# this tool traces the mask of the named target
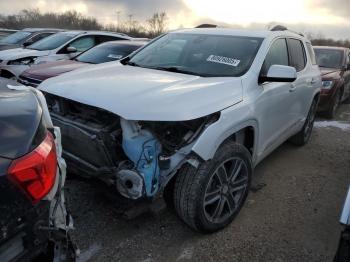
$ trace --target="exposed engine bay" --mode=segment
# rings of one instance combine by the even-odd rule
[[[219,118],[219,114],[215,114],[189,121],[166,122],[140,121],[130,121],[104,110],[50,94],[45,94],[53,123],[61,128],[63,146],[64,150],[63,154],[68,164],[69,170],[84,176],[94,176],[111,185],[115,185],[120,194],[131,199],[152,198],[162,189],[181,166],[189,160],[192,146],[204,129]]]

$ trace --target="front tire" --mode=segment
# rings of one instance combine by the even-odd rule
[[[196,168],[188,164],[182,168],[176,178],[174,189],[174,204],[176,212],[183,221],[194,230],[205,233],[209,233],[217,231],[225,227],[232,222],[244,204],[250,188],[251,178],[253,170],[250,153],[245,147],[232,141],[228,141],[219,148],[212,160],[202,163]]]

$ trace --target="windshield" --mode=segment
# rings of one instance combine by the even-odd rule
[[[132,57],[128,64],[149,68],[203,76],[211,76],[215,77],[224,76],[230,76],[235,77],[243,75],[250,67],[262,42],[262,38],[241,37],[235,36],[214,35],[175,33],[169,33],[149,45]]]
[[[64,44],[76,36],[76,34],[61,32],[63,33],[57,33],[41,40],[27,47],[29,49],[33,49],[42,51],[45,50],[52,50],[57,48]]]
[[[341,50],[327,49],[323,49],[315,48],[315,53],[317,61],[317,63],[320,67],[341,69],[340,68],[342,67],[343,63],[343,58],[344,52]]]
[[[29,32],[23,31],[19,31],[17,32],[12,34],[0,40],[0,43],[11,44],[21,44],[23,40],[24,40],[29,36],[32,34]]]
[[[89,50],[78,56],[75,60],[80,62],[96,64],[112,61],[118,60],[128,55],[132,52],[139,48],[142,45],[138,45],[107,43],[109,44],[103,44],[95,47]]]

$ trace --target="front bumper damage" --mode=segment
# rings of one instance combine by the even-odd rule
[[[216,113],[195,120],[171,122],[161,121],[137,121],[127,120],[108,111],[49,94],[45,94],[52,119],[55,125],[61,128],[63,139],[64,156],[70,170],[81,175],[100,179],[112,186],[124,197],[132,200],[143,199],[153,199],[167,184],[180,167],[186,162],[195,165],[199,158],[192,154],[192,149],[197,139],[205,129],[219,118],[220,114]]]
[[[65,261],[76,261],[79,250],[71,240],[69,232],[74,229],[73,224],[73,220],[66,208],[66,205],[64,193],[64,187],[66,176],[66,163],[62,155],[62,151],[61,132],[59,128],[53,125],[47,106],[45,98],[41,92],[31,87],[21,86],[14,86],[8,85],[9,89],[22,90],[29,90],[35,94],[43,110],[42,115],[43,120],[47,128],[54,134],[56,147],[57,161],[58,165],[56,179],[55,183],[52,189],[46,197],[41,201],[47,201],[50,203],[49,212],[48,225],[39,225],[38,230],[48,233],[48,249],[45,254],[51,258],[49,259],[56,262]]]

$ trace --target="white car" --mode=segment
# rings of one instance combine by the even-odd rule
[[[189,29],[172,32],[164,35],[123,60],[71,72],[43,82],[39,87],[45,94],[54,124],[62,129],[64,155],[70,169],[83,175],[95,176],[115,186],[119,193],[130,199],[153,198],[164,189],[165,200],[176,209],[179,216],[193,229],[204,232],[214,232],[228,225],[239,212],[248,194],[254,167],[266,156],[288,139],[298,145],[303,145],[309,140],[313,126],[321,85],[321,77],[310,42],[302,36],[289,31],[242,31],[215,28],[211,29]]]
[[[132,38],[124,34],[96,31],[68,31],[66,32],[60,32],[39,41],[25,48],[19,48],[8,50],[0,51],[0,76],[6,78],[17,79],[19,75],[31,66],[31,65],[60,60],[67,60],[76,56],[82,52],[103,42],[121,40],[131,40]]]

